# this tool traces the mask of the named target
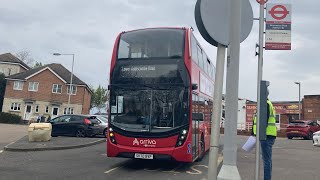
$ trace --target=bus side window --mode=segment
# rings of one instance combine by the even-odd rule
[[[201,48],[198,46],[197,47],[197,52],[199,63],[200,68],[203,69],[203,68],[204,64],[203,66],[202,52]]]
[[[192,112],[198,112],[199,108],[198,101],[198,95],[194,94],[192,94],[192,103],[193,101],[192,108]]]
[[[192,51],[192,59],[198,66],[199,64],[198,56],[197,49],[197,41],[194,36],[193,34],[192,36],[192,41],[191,39],[192,47],[191,45]]]
[[[210,61],[207,59],[208,65],[208,74],[211,79],[213,77],[211,75],[213,74],[211,72],[212,70]]]
[[[212,74],[212,79],[215,79],[215,75],[216,71],[215,67],[212,63],[212,70],[211,74],[212,72],[211,76]]]
[[[203,69],[206,73],[207,75],[208,73],[208,67],[207,56],[204,51],[202,51],[202,55],[203,59],[202,58],[203,64]]]

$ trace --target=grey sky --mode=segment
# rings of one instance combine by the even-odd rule
[[[194,7],[196,0],[107,0],[101,1],[71,0],[0,0],[0,54],[8,52],[15,53],[22,50],[29,50],[36,60],[45,63],[62,63],[66,68],[71,69],[71,57],[65,56],[52,56],[53,52],[68,53],[76,53],[74,71],[79,78],[87,83],[96,87],[100,84],[106,87],[112,50],[116,36],[122,31],[149,27],[192,26],[195,30],[196,37],[204,48],[211,59],[215,61],[216,48],[211,46],[203,40],[196,27],[194,17]],[[293,8],[292,17],[292,51],[264,51],[264,72],[263,79],[270,81],[270,99],[275,100],[298,100],[298,87],[293,81],[301,81],[302,94],[320,94],[320,74],[316,48],[320,41],[318,33],[319,29],[320,12],[315,8],[320,6],[320,0],[269,0],[269,3],[291,3]],[[258,22],[255,21],[250,35],[241,45],[239,97],[256,100],[257,73],[257,57],[254,56],[255,44],[258,40]],[[255,0],[250,0],[253,7],[254,16],[258,17],[259,7]]]

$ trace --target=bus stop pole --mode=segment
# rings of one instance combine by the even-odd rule
[[[230,3],[229,14],[230,22],[229,31],[230,43],[228,49],[227,57],[226,76],[226,86],[225,109],[226,113],[225,116],[224,131],[223,164],[219,172],[218,176],[218,180],[242,180],[238,170],[237,165],[237,131],[238,109],[238,104],[239,72],[240,48],[241,20],[242,1],[238,0],[231,0]]]
[[[256,141],[255,162],[255,180],[259,180],[260,168],[260,129],[259,131],[260,123],[260,92],[261,86],[260,88],[260,83],[262,79],[263,71],[263,56],[264,36],[263,38],[264,30],[264,4],[261,4],[260,7],[259,27],[259,48],[258,65],[258,69],[257,88],[257,104],[256,108],[257,112],[256,125]]]
[[[221,112],[222,100],[223,83],[224,75],[225,57],[225,53],[226,47],[221,44],[218,44],[217,52],[216,69],[215,81],[214,85],[213,100],[213,106],[211,120],[211,127],[210,148],[209,159],[208,180],[217,180],[218,158],[219,147],[220,127]]]

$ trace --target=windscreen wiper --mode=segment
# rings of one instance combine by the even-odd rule
[[[180,55],[173,55],[168,58],[173,59],[182,58],[182,56]]]

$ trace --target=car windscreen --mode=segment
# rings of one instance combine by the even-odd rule
[[[291,122],[290,125],[293,126],[301,126],[305,125],[305,122],[301,121],[296,121],[298,122]]]
[[[104,116],[97,116],[98,119],[105,123],[109,122],[108,121],[108,119]]]

